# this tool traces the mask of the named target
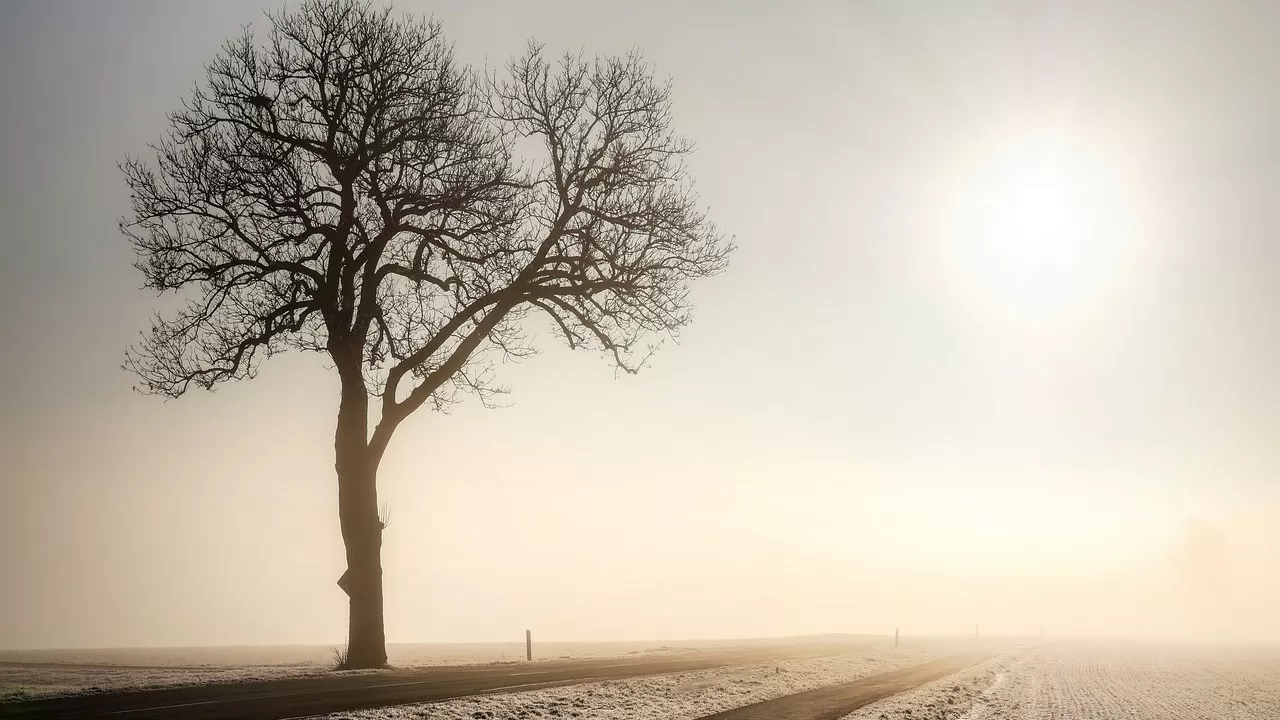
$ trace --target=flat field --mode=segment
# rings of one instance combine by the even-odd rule
[[[833,653],[817,652],[804,656],[730,667],[620,679],[519,692],[465,697],[439,702],[415,704],[327,715],[324,720],[528,720],[532,718],[564,718],[586,720],[692,720],[735,708],[907,668],[952,655],[980,652],[1002,652],[1012,645],[1000,640],[977,642],[967,638],[911,638],[895,649],[891,638],[882,638],[861,648],[845,648]]]
[[[335,647],[320,645],[256,646],[76,649],[0,651],[0,701],[82,693],[162,687],[271,680],[332,674]],[[459,643],[455,644],[388,644],[389,663],[399,668],[512,662],[525,659],[524,643]],[[678,652],[709,644],[704,643],[538,643],[538,659],[590,658]]]
[[[135,689],[273,680],[333,674],[334,647],[321,645],[253,646],[34,650],[0,651],[0,701]],[[786,646],[796,643],[832,643],[882,649],[893,641],[879,636],[832,636],[825,638],[784,638],[642,642],[535,642],[535,661],[616,657],[655,657],[705,650]],[[389,664],[402,669],[449,665],[476,665],[525,661],[524,642],[508,643],[388,644]]]
[[[844,720],[1114,720],[1121,717],[1142,720],[1274,720],[1280,717],[1280,648],[1226,648],[1088,643],[1058,643],[1009,653],[959,673],[851,712]]]
[[[851,711],[843,720],[1254,720],[1280,720],[1280,647],[1219,647],[1055,641],[1043,644],[1025,640],[977,642],[958,638],[905,639],[901,648],[894,648],[891,638],[868,636],[860,639],[842,638],[840,645],[780,653],[776,660],[716,668],[596,681],[329,715],[328,720],[519,720],[539,717],[608,720],[693,720],[720,712],[916,666],[935,659],[959,655],[994,656],[948,676]],[[306,647],[0,652],[0,700],[135,688],[224,683],[332,674],[329,647]],[[657,643],[543,643],[537,646],[542,659],[654,656],[720,648],[785,645],[786,639],[751,641],[700,641]],[[480,645],[400,645],[389,648],[394,663],[401,667],[512,662],[524,654],[521,643]]]

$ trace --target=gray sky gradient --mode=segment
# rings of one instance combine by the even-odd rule
[[[381,495],[393,508],[384,557],[389,641],[517,640],[526,626],[550,640],[751,636],[832,631],[960,632],[978,622],[994,631],[1183,632],[1279,639],[1280,565],[1275,532],[1280,432],[1280,7],[1268,2],[808,2],[787,4],[732,2],[397,2],[397,10],[436,15],[465,63],[500,65],[534,36],[552,49],[616,54],[638,46],[675,86],[676,128],[699,143],[691,166],[714,217],[740,244],[729,273],[697,286],[695,324],[638,376],[617,378],[603,359],[557,347],[548,332],[539,357],[500,369],[515,405],[491,412],[470,401],[447,415],[421,413],[401,429],[381,470]],[[0,648],[340,642],[347,628],[331,449],[337,381],[316,356],[275,357],[257,380],[167,402],[134,394],[120,361],[155,306],[114,223],[128,203],[116,161],[144,152],[225,38],[263,17],[259,2],[93,2],[13,1],[0,9],[0,287],[3,411],[0,444]],[[1054,297],[969,252],[947,215],[965,159],[997,151],[1006,138],[1050,127],[1094,155],[1133,221],[1094,247],[1073,287]],[[1204,562],[1206,536],[1226,548]]]

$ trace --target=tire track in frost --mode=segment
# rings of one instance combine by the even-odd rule
[[[974,702],[972,707],[956,720],[980,720],[989,716],[992,710],[991,706],[997,693],[1008,681],[1008,671],[1000,671],[992,683]]]

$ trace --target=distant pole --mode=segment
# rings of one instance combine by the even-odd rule
[[[899,645],[899,634],[900,630],[897,628],[895,628],[895,649],[898,649]]]
[[[526,629],[526,649],[527,661],[532,661],[532,651],[531,630]]]

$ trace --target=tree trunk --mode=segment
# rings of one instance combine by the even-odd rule
[[[351,388],[344,381],[335,442],[339,497],[339,514],[347,561],[343,585],[350,598],[349,637],[345,668],[373,668],[386,666],[381,559],[382,525],[378,515],[376,479],[378,458],[369,451],[367,440],[367,421],[368,398],[362,382],[358,388]]]

